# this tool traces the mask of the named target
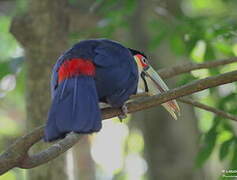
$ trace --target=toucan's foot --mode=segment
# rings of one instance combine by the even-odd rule
[[[121,108],[122,112],[123,113],[118,116],[118,117],[120,120],[121,123],[122,121],[122,120],[127,118],[128,110],[127,106],[125,103]]]

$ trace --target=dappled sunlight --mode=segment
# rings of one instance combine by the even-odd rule
[[[203,15],[214,15],[222,13],[226,13],[227,11],[227,7],[225,7],[223,1],[219,0],[185,0],[184,2],[183,0],[181,6],[184,13],[188,16],[193,17]]]
[[[200,99],[208,97],[210,94],[210,90],[209,89],[205,89],[205,90],[198,92],[193,95],[195,98]]]
[[[232,71],[237,69],[237,63],[231,63],[233,64],[229,64],[221,68],[221,73],[224,73]]]
[[[233,45],[232,49],[234,54],[235,54],[236,57],[237,55],[237,44]]]
[[[197,124],[198,124],[199,130],[203,133],[208,132],[212,126],[213,124],[213,120],[214,116],[213,113],[204,111],[205,110],[195,109],[195,113],[199,120]]]
[[[75,169],[74,165],[74,161],[72,149],[69,149],[66,154],[66,171],[68,178],[68,180],[75,180],[74,173],[74,167]]]
[[[140,180],[142,175],[143,176],[146,172],[148,167],[146,162],[142,157],[137,154],[128,154],[130,155],[126,156],[125,163],[125,170],[127,173],[128,180]]]
[[[218,93],[219,91],[220,96],[224,97],[232,93],[236,92],[236,86],[235,85],[230,83],[231,84],[220,85],[222,86],[217,87],[218,89]]]
[[[207,46],[205,41],[201,40],[197,41],[197,42],[195,46],[191,52],[191,56],[190,54],[191,57],[194,61],[199,63],[204,61],[204,57],[206,50],[206,46]]]
[[[144,149],[144,140],[142,134],[139,130],[132,130],[129,135],[127,141],[128,151],[129,155],[131,152],[131,154],[138,153],[142,153]]]
[[[100,172],[100,176],[104,175],[102,179],[106,177],[106,178],[111,179],[117,173],[122,172],[126,173],[126,179],[134,179],[138,180],[142,178],[145,174],[147,170],[147,163],[143,158],[141,154],[143,154],[144,146],[144,142],[142,134],[139,130],[133,130],[129,132],[127,124],[118,122],[118,121],[109,120],[103,122],[103,126],[102,130],[93,137],[92,141],[91,152],[92,156],[95,161],[102,169]]]
[[[14,120],[10,118],[5,114],[0,112],[0,135],[4,135],[8,136],[15,135],[18,133],[19,133],[20,129],[18,126],[18,125]]]
[[[15,50],[12,54],[11,56],[12,58],[16,58],[24,56],[24,49],[19,46],[17,46]]]
[[[131,131],[129,136],[127,140],[127,150],[128,152],[126,157],[125,158],[125,170],[127,175],[127,179],[135,179],[137,180],[142,179],[146,172],[148,167],[147,168],[147,163],[142,156],[144,149],[144,140],[142,134],[140,130],[136,129]]]
[[[16,80],[15,75],[8,74],[10,75],[6,75],[5,78],[4,76],[0,82],[0,89],[4,91],[10,91],[14,89],[16,85]]]
[[[210,76],[210,74],[208,70],[206,69],[199,69],[201,70],[196,70],[191,72],[191,73],[194,77],[201,78],[205,78],[209,76]]]
[[[110,176],[117,171],[123,167],[124,142],[125,139],[128,135],[129,130],[126,124],[118,122],[115,122],[111,120],[107,120],[103,122],[103,127],[101,131],[94,137],[91,149],[91,153],[93,158],[98,165],[101,166],[105,173],[109,176]]]
[[[2,176],[0,176],[0,180],[16,180],[16,178],[15,174],[11,171],[12,172],[9,172],[5,174]]]

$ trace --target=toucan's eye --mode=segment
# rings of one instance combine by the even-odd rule
[[[139,63],[139,64],[143,69],[149,67],[149,64],[147,60],[143,55],[139,54],[137,54],[136,57]]]
[[[146,58],[144,57],[142,57],[141,60],[144,64],[148,64],[148,62]]]

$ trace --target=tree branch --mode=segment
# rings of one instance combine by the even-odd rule
[[[190,72],[194,70],[200,69],[213,68],[219,66],[228,64],[235,63],[237,62],[237,57],[232,57],[232,58],[221,60],[210,61],[198,64],[192,62],[188,62],[182,63],[178,65],[173,66],[169,68],[163,68],[159,70],[158,71],[159,75],[163,78],[165,79],[173,77],[180,74]]]
[[[221,110],[217,109],[201,103],[191,99],[187,98],[180,98],[177,100],[183,103],[191,105],[199,108],[213,113],[219,116],[221,116],[228,119],[235,121],[237,121],[237,117],[231,114]]]
[[[3,153],[1,154],[0,159],[0,174],[2,174],[14,167],[27,168],[32,168],[38,166],[47,162],[55,158],[73,146],[80,139],[81,135],[70,133],[67,137],[63,139],[46,149],[37,154],[33,155],[28,155],[28,151],[31,146],[40,140],[43,136],[43,127],[39,127],[30,133],[20,138]],[[168,101],[174,99],[194,93],[205,89],[232,82],[237,81],[237,71],[234,71],[195,81],[174,89],[158,95],[137,100],[133,102],[127,104],[128,108],[128,112],[131,113],[153,107]],[[105,119],[111,118],[117,116],[121,113],[121,109],[115,108],[106,108],[102,110],[102,118]]]

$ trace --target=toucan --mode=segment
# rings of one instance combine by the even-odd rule
[[[126,47],[115,41],[107,39],[92,39],[81,41],[72,46],[69,50],[65,51],[58,59],[52,70],[51,87],[52,102],[49,111],[45,131],[44,140],[47,142],[63,138],[70,132],[85,134],[96,132],[100,130],[102,126],[101,111],[99,105],[100,102],[106,103],[113,107],[121,108],[125,111],[124,106],[126,101],[129,100],[130,96],[138,93],[147,92],[151,95],[155,95],[169,90],[167,86],[156,72],[150,65],[145,54],[136,50]],[[171,114],[177,120],[176,114],[180,112],[179,106],[175,100],[171,100],[166,103],[162,104]]]

